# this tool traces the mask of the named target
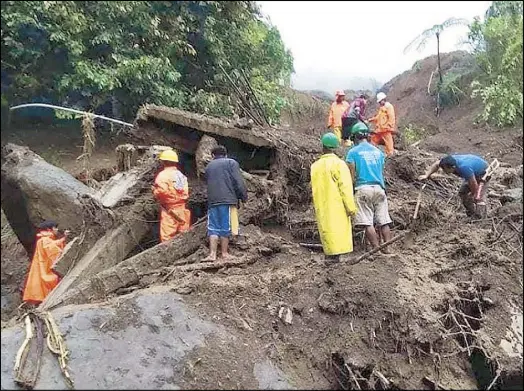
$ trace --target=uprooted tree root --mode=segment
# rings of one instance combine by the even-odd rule
[[[379,371],[372,365],[370,365],[363,367],[345,360],[341,354],[336,352],[331,354],[330,364],[336,381],[342,390],[395,390],[399,389]]]

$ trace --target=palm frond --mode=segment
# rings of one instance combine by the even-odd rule
[[[415,48],[416,51],[420,51],[424,49],[428,41],[436,34],[438,25],[436,25],[431,28],[424,31],[419,35],[411,42],[406,46],[404,50],[404,54],[405,54]]]
[[[468,25],[469,21],[465,19],[461,18],[455,18],[453,17],[446,20],[441,24],[437,24],[428,29],[424,31],[406,46],[404,50],[404,54],[410,51],[414,48],[419,52],[423,50],[430,39],[441,33],[444,29],[455,26],[464,25]]]
[[[448,19],[441,24],[442,28],[443,29],[454,26],[466,26],[470,23],[467,19],[461,18],[455,18],[453,17]]]

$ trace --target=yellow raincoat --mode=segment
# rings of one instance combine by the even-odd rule
[[[352,178],[348,167],[344,161],[331,152],[320,157],[311,167],[311,182],[316,218],[324,253],[328,255],[336,255],[352,252],[353,248],[351,223],[349,215],[356,213],[357,209],[354,198]]]

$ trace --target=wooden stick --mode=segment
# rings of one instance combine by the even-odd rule
[[[356,264],[366,259],[377,252],[383,249],[396,242],[410,232],[409,230],[400,234],[388,241],[369,251],[359,257],[354,261],[350,264]]]
[[[244,79],[247,86],[254,98],[254,100],[258,110],[268,126],[270,125],[269,119],[267,117],[263,108],[263,107],[259,101],[257,96],[250,83],[243,69],[240,69],[242,75]]]
[[[25,325],[26,335],[24,340],[16,355],[15,362],[14,370],[15,374],[15,381],[18,377],[18,372],[21,366],[26,348],[34,335],[33,330],[33,326],[29,314],[25,314]]]
[[[413,217],[413,221],[417,219],[420,206],[422,198],[422,193],[426,186],[426,184],[424,184],[420,190],[418,195],[417,202],[414,213]]]
[[[323,249],[323,248],[322,244],[317,244],[303,243],[299,243],[299,245],[306,248],[315,249]]]

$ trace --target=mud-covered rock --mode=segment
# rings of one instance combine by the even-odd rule
[[[73,176],[61,169],[48,163],[39,156],[27,148],[13,144],[7,144],[3,149],[5,161],[2,166],[1,173],[1,191],[2,207],[13,230],[28,253],[32,253],[37,225],[46,220],[55,220],[61,228],[72,230],[72,234],[79,234],[82,228],[84,211],[84,207],[81,200],[82,197],[89,197],[93,194],[93,190],[74,178]]]
[[[201,139],[198,145],[195,155],[195,159],[197,170],[197,174],[200,178],[205,172],[206,165],[213,159],[211,153],[214,148],[218,146],[218,143],[215,138],[205,135]]]

